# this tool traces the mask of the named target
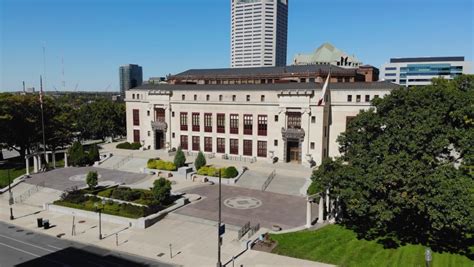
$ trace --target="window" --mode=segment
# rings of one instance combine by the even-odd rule
[[[261,102],[265,102],[265,95],[261,95]]]
[[[230,139],[230,154],[238,154],[238,139]]]
[[[278,140],[276,138],[274,141],[274,146],[278,146]]]
[[[135,94],[132,94],[132,99],[135,99]]]
[[[301,113],[297,112],[287,112],[287,127],[290,128],[297,128],[297,129],[301,128]]]
[[[151,111],[147,110],[147,116],[150,116],[150,112]]]
[[[253,129],[253,116],[249,114],[245,114],[247,115],[244,115],[244,134],[247,135],[252,135]]]
[[[195,151],[199,151],[200,149],[200,137],[198,136],[192,136],[192,150]]]
[[[194,101],[197,101],[197,96],[198,95],[194,94]]]
[[[210,95],[206,95],[206,101],[209,101],[210,99]]]
[[[310,149],[314,150],[315,148],[315,144],[316,143],[312,142],[310,144]]]
[[[243,155],[246,156],[252,156],[252,140],[244,140],[243,143],[244,147],[243,145]]]
[[[133,142],[138,143],[140,143],[140,130],[133,130]]]
[[[258,141],[257,144],[257,156],[260,157],[267,157],[267,142],[265,141]]]
[[[232,95],[232,101],[235,102],[236,100],[236,95]]]
[[[347,95],[347,102],[352,102],[352,95]]]
[[[173,118],[175,117],[175,113],[174,110],[171,114]]]
[[[225,153],[225,138],[217,138],[217,153]]]
[[[147,134],[149,137],[151,133],[150,132],[149,130],[147,133]]]
[[[324,137],[327,137],[327,126],[324,126]]]
[[[238,118],[238,114],[230,114],[230,133],[234,134],[238,134],[238,123],[239,125]]]
[[[220,133],[225,133],[225,114],[219,113],[221,114],[217,114],[217,120],[216,118],[217,124],[217,132]]]
[[[250,95],[246,95],[246,101],[249,102],[250,100]]]
[[[316,117],[315,116],[311,116],[311,123],[316,123]]]
[[[185,95],[183,93],[181,97],[184,102],[185,99]]]
[[[194,113],[193,111],[192,116],[192,130],[195,131],[200,131],[200,114],[198,113]]]
[[[356,95],[356,102],[361,102],[361,95]]]
[[[186,135],[181,135],[180,138],[180,145],[183,150],[187,150],[188,148],[188,136]]]
[[[212,132],[212,113],[205,113],[204,116],[204,131],[207,132]]]
[[[267,115],[258,115],[258,135],[261,136],[267,136]]]
[[[365,102],[370,102],[370,95],[365,95]]]
[[[207,152],[212,152],[212,137],[204,137],[204,151]]]
[[[182,131],[186,131],[188,130],[187,113],[188,112],[181,112],[180,115],[180,128]]]
[[[175,133],[173,131],[172,136],[172,138],[175,138]]]
[[[140,125],[139,116],[139,110],[137,109],[133,109],[133,124],[134,126],[138,126]]]
[[[219,101],[222,101],[223,99],[223,95],[219,95]]]
[[[280,116],[276,115],[274,117],[274,121],[277,122],[278,122],[278,117]]]

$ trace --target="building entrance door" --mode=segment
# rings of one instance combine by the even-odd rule
[[[287,144],[287,162],[300,163],[301,163],[301,152],[300,143],[297,141],[288,141]]]
[[[164,147],[164,135],[163,131],[155,131],[155,149],[158,150],[163,149]]]

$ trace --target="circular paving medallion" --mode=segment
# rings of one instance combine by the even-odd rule
[[[79,175],[75,175],[68,178],[71,181],[86,181],[87,174],[77,174]],[[98,178],[101,178],[101,176],[102,175],[98,174]]]
[[[238,209],[253,209],[261,206],[262,205],[262,201],[258,199],[252,197],[242,196],[239,196],[230,198],[224,200],[224,205],[231,208]]]

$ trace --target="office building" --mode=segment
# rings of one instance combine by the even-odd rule
[[[452,79],[458,75],[471,73],[471,62],[465,61],[464,56],[458,56],[454,57],[426,57],[404,58],[391,58],[389,63],[384,64],[381,69],[381,76],[383,80],[406,86],[423,85],[431,84],[431,80],[434,78],[441,77],[447,79]]]
[[[286,66],[287,42],[288,6],[288,0],[231,0],[231,68],[270,66]]]
[[[126,65],[120,66],[119,70],[120,88],[120,94],[124,99],[125,95],[125,91],[138,86],[142,85],[143,81],[143,76],[142,67],[138,65],[134,64],[130,64]]]
[[[338,135],[346,129],[348,122],[362,110],[370,108],[372,99],[382,97],[399,86],[388,82],[356,82],[356,71],[334,67],[342,73],[349,71],[354,75],[345,82],[337,82],[344,77],[335,77],[331,81],[324,105],[317,105],[322,93],[322,83],[313,81],[293,82],[286,80],[279,80],[272,83],[248,83],[248,73],[238,69],[225,69],[226,76],[245,83],[224,84],[225,78],[215,81],[215,70],[191,70],[186,73],[198,74],[201,81],[211,80],[216,82],[207,83],[146,84],[126,91],[127,141],[141,143],[145,149],[158,150],[168,150],[179,147],[191,154],[201,151],[208,156],[249,162],[260,161],[273,161],[288,162],[309,166],[320,164],[323,158],[339,156],[339,149],[336,140]],[[258,69],[260,77],[276,77],[274,73],[281,74],[279,67]],[[316,66],[323,76],[327,75],[328,66]],[[294,76],[299,80],[303,77]]]

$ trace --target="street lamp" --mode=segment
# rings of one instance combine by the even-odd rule
[[[12,206],[14,203],[13,194],[11,190],[11,184],[10,169],[7,169],[8,180],[9,186],[9,198],[10,214],[10,220],[14,220],[13,212],[13,208]]]
[[[218,207],[218,257],[216,266],[218,267],[222,267],[221,258],[221,251],[222,237],[220,237],[224,234],[225,230],[225,225],[221,225],[221,179],[221,171],[222,170],[218,169],[219,175],[219,184],[218,188],[219,195],[218,199],[219,203]]]
[[[94,203],[94,206],[99,215],[99,240],[102,240],[101,223],[101,215],[103,208],[104,210],[105,200],[102,200],[102,206],[99,206],[99,202]]]

